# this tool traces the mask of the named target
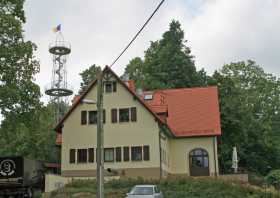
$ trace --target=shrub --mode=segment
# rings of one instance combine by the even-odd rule
[[[272,170],[265,178],[267,184],[270,185],[274,186],[277,190],[280,190],[280,169],[276,170]]]

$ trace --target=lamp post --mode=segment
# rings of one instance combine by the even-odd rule
[[[100,73],[97,78],[97,102],[91,101],[93,100],[84,99],[83,98],[82,103],[89,104],[97,104],[97,172],[96,176],[97,182],[97,198],[104,198],[104,173],[103,175],[104,169],[104,143],[103,124],[103,83],[102,76]]]

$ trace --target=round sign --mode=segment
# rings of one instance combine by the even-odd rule
[[[14,161],[9,159],[5,160],[3,160],[0,164],[0,175],[5,176],[10,176],[14,174],[16,169],[16,166]]]

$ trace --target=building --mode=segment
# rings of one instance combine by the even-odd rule
[[[104,163],[105,168],[117,169],[123,176],[132,177],[142,176],[148,178],[156,178],[168,176],[214,176],[218,174],[217,137],[221,135],[220,118],[217,87],[170,89],[136,93],[133,81],[124,82],[107,66],[103,71],[104,87]],[[85,93],[76,100],[68,112],[56,126],[57,135],[57,144],[61,145],[61,175],[67,177],[91,177],[96,175],[96,153],[97,109],[96,105],[81,103],[85,99],[96,101],[97,91],[96,80],[88,88]]]

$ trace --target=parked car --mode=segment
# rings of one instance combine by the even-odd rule
[[[163,198],[163,194],[162,193],[158,188],[156,185],[137,185],[132,188],[132,190],[128,193],[126,198]]]

